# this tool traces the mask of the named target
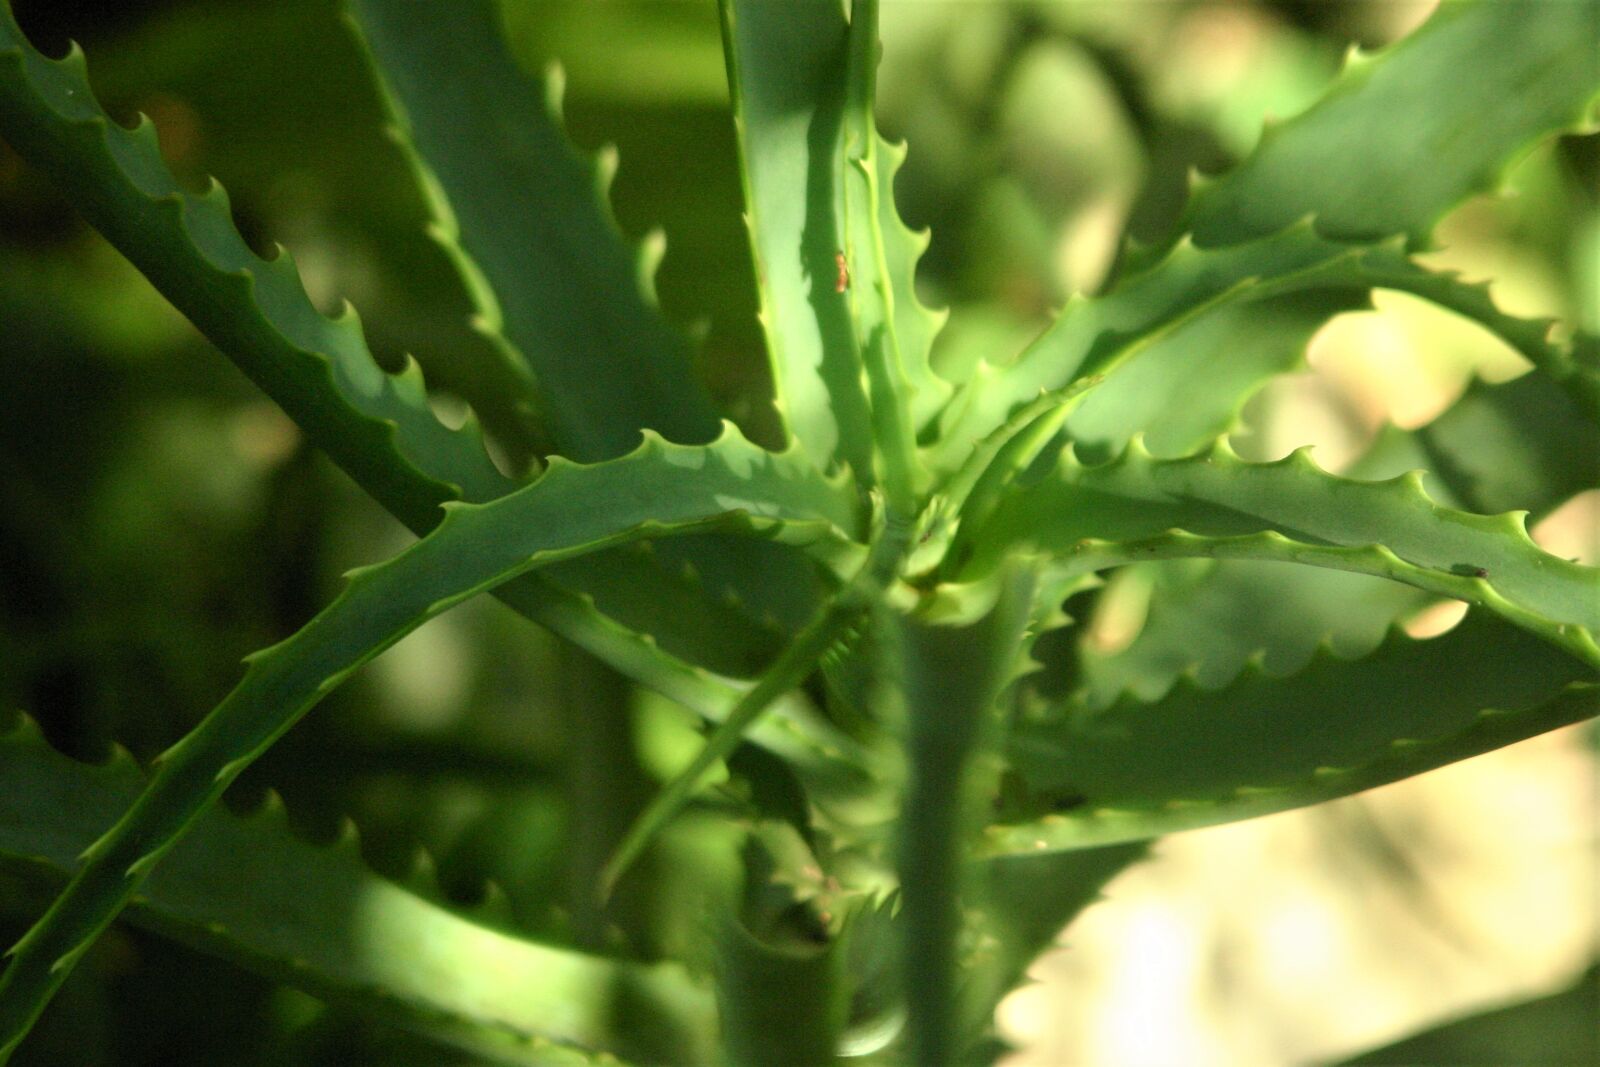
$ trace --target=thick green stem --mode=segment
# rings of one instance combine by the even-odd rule
[[[995,785],[983,759],[996,738],[995,701],[1013,675],[1033,593],[1033,574],[1017,567],[995,581],[988,608],[966,625],[939,624],[915,615],[898,619],[898,646],[908,724],[909,780],[899,821],[896,858],[902,897],[901,950],[909,1016],[910,1061],[924,1067],[943,1067],[963,1061],[962,974],[958,962],[969,841]]]

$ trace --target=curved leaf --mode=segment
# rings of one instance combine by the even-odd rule
[[[856,339],[867,381],[875,445],[888,510],[909,517],[917,508],[916,500],[923,478],[917,451],[911,399],[917,388],[910,375],[910,367],[919,369],[924,391],[937,382],[928,363],[933,327],[917,304],[913,285],[915,250],[912,236],[895,213],[892,201],[892,175],[905,154],[890,151],[877,134],[875,123],[876,72],[880,51],[877,0],[858,0],[850,9],[844,149],[848,166],[844,174],[843,225],[845,240],[836,286],[848,293]],[[902,324],[919,331],[918,335],[901,337]],[[902,253],[891,262],[890,243]],[[910,349],[911,341],[922,342],[921,352]]]
[[[1259,299],[1228,301],[1151,340],[1148,347],[1093,388],[1065,418],[1064,433],[1084,457],[1110,458],[1138,434],[1155,455],[1170,456],[1188,455],[1218,437],[1238,429],[1243,406],[1274,376],[1303,368],[1308,343],[1333,316],[1370,305],[1366,290],[1334,287]]]
[[[1183,674],[1202,686],[1223,686],[1251,662],[1276,675],[1299,671],[1323,646],[1337,655],[1354,657],[1370,653],[1400,619],[1423,609],[1432,598],[1421,590],[1381,578],[1290,564],[1222,560],[1170,562],[1140,565],[1150,586],[1145,622],[1134,642],[1114,654],[1097,654],[1088,642],[1078,644],[1069,692],[1098,708],[1125,694],[1153,701]]]
[[[769,454],[742,440],[731,427],[710,447],[672,446],[653,435],[630,456],[585,468],[559,459],[531,486],[486,505],[452,505],[444,522],[418,544],[384,564],[358,571],[337,600],[286,642],[252,655],[244,680],[197,728],[160,758],[156,776],[136,805],[87,853],[87,862],[45,917],[15,946],[0,985],[0,1051],[13,1049],[76,960],[125,903],[151,868],[231,781],[304,713],[361,665],[429,618],[474,595],[550,560],[581,555],[618,542],[721,524],[742,526],[770,537],[803,543],[845,538],[856,525],[854,494],[843,484],[822,479],[802,456]]]
[[[1502,173],[1535,141],[1588,119],[1600,88],[1594,55],[1600,48],[1600,5],[1588,0],[1533,5],[1495,0],[1444,2],[1424,26],[1375,56],[1354,52],[1324,97],[1300,115],[1267,130],[1253,154],[1233,172],[1196,190],[1184,221],[1198,243],[1209,246],[1227,245],[1273,233],[1309,214],[1316,217],[1319,231],[1334,237],[1369,239],[1405,233],[1413,247],[1424,244],[1440,216],[1470,195],[1493,190]]]
[[[492,500],[518,487],[489,462],[474,421],[452,431],[438,422],[430,408],[420,372],[412,363],[398,376],[388,376],[372,361],[353,311],[330,321],[311,305],[287,256],[264,262],[237,236],[222,189],[214,185],[201,197],[183,191],[162,160],[149,121],[130,131],[112,123],[94,100],[77,50],[61,61],[48,60],[27,44],[5,4],[0,4],[0,134],[62,185],[85,216],[371,495],[415,532],[425,532],[439,522],[446,499]],[[728,689],[706,681],[695,667],[663,652],[649,637],[630,633],[595,610],[590,585],[601,591],[629,569],[602,554],[558,569],[560,587],[540,576],[529,576],[497,593],[517,610],[645,683],[709,715],[726,711]],[[707,652],[705,636],[685,623],[713,614],[696,612],[675,619],[674,647],[689,655]],[[752,665],[765,660],[760,628],[747,626],[730,633],[756,638],[736,658]],[[634,614],[624,621],[638,626],[651,622]]]
[[[1592,115],[1600,84],[1591,56],[1600,45],[1600,3],[1584,0],[1542,6],[1537,19],[1520,3],[1458,1],[1444,4],[1427,25],[1375,57],[1354,55],[1322,100],[1298,116],[1266,132],[1255,152],[1233,172],[1198,187],[1179,230],[1183,239],[1140,257],[1144,269],[1104,298],[1073,298],[1055,325],[1013,364],[1002,368],[981,364],[941,417],[941,446],[932,459],[935,469],[950,470],[969,448],[1041,389],[1055,389],[1107,367],[1111,356],[1144,339],[1156,324],[1170,327],[1245,280],[1272,281],[1313,266],[1295,255],[1315,255],[1309,244],[1279,250],[1273,238],[1296,226],[1308,236],[1364,243],[1403,234],[1412,248],[1423,244],[1442,213],[1474,193],[1489,190],[1528,147],[1549,135],[1582,126]],[[1565,382],[1593,415],[1600,414],[1600,378],[1570,361],[1570,351],[1551,359],[1541,330],[1529,359]],[[1424,295],[1473,318],[1478,301],[1459,286],[1438,294],[1421,274],[1408,275]],[[1389,281],[1313,277],[1300,279],[1300,288],[1410,286]],[[1184,290],[1203,276],[1182,261],[1198,254],[1209,282],[1191,293]],[[1274,295],[1271,284],[1244,287],[1247,300]],[[1256,267],[1232,272],[1227,265],[1268,253]],[[1235,246],[1260,248],[1233,261],[1226,253]],[[1520,349],[1521,330],[1505,334]],[[1405,263],[1398,244],[1387,255]]]
[[[1009,754],[1029,793],[1007,821],[987,830],[982,847],[990,854],[1089,847],[1286,810],[1364,790],[1594,716],[1600,709],[1600,685],[1592,684],[1593,671],[1514,627],[1475,611],[1447,635],[1419,642],[1396,630],[1373,654],[1352,662],[1324,653],[1296,674],[1274,678],[1253,667],[1222,689],[1203,689],[1184,679],[1154,703],[1129,697],[1101,710],[1073,700],[1026,719],[1015,728]]]
[[[1365,479],[1391,477],[1410,469],[1427,468],[1430,491],[1437,485],[1441,499],[1449,499],[1465,509],[1490,514],[1517,508],[1527,508],[1531,520],[1537,520],[1582,490],[1600,487],[1600,421],[1586,416],[1572,398],[1545,375],[1531,373],[1498,385],[1475,379],[1462,396],[1438,418],[1409,432],[1389,426],[1350,470],[1351,476]]]
[[[528,360],[505,335],[502,312],[494,291],[463,245],[461,225],[440,182],[417,150],[412,123],[377,69],[377,60],[349,5],[340,5],[340,13],[354,51],[371,83],[384,122],[382,132],[397,151],[412,176],[421,210],[421,230],[439,249],[465,300],[466,329],[482,343],[468,346],[465,358],[456,360],[455,381],[460,392],[487,421],[491,431],[497,431],[525,456],[549,451],[548,429],[538,413],[539,387]]]
[[[1094,439],[1114,442],[1142,429],[1177,434],[1154,419],[1178,410],[1189,425],[1230,418],[1268,371],[1289,369],[1320,318],[1364,306],[1372,288],[1394,289],[1417,295],[1484,326],[1558,380],[1571,381],[1585,405],[1592,397],[1572,359],[1574,343],[1552,341],[1549,321],[1520,319],[1500,311],[1484,285],[1467,284],[1458,275],[1431,271],[1408,260],[1397,239],[1371,246],[1324,238],[1305,220],[1281,232],[1226,247],[1207,249],[1183,239],[1162,261],[1130,277],[1105,296],[1073,299],[1052,325],[1011,364],[997,368],[982,364],[940,417],[941,437],[930,458],[937,469],[950,469],[966,457],[973,444],[1034,398],[1102,374],[1105,378],[1080,404],[1074,418]],[[1275,304],[1287,320],[1289,341],[1260,351],[1260,315]]]
[[[686,343],[659,318],[641,283],[643,253],[626,247],[606,205],[607,166],[581,157],[562,134],[554,113],[557,103],[519,71],[501,38],[496,7],[490,0],[463,0],[447,5],[417,3],[412,0],[354,0],[351,5],[396,118],[440,207],[442,239],[459,247],[461,272],[472,284],[486,329],[501,335],[532,371],[558,451],[581,462],[611,458],[634,448],[640,430],[649,428],[678,443],[704,443],[718,432],[708,395],[693,381]]]
[[[331,320],[314,309],[287,254],[263,261],[252,252],[234,228],[225,192],[215,184],[198,197],[183,190],[161,159],[153,126],[147,118],[131,131],[111,122],[90,92],[82,53],[75,49],[59,62],[45,58],[26,43],[7,5],[0,8],[0,133],[23,155],[43,168],[95,226],[259,385],[282,404],[314,439],[327,442],[338,463],[410,526],[425,528],[436,522],[438,501],[461,494],[488,500],[516,486],[490,463],[474,423],[453,432],[438,422],[427,405],[420,371],[411,363],[401,375],[387,375],[372,361],[353,310]]]
[[[1071,670],[1074,686],[1092,706],[1101,706],[1129,687],[1142,699],[1152,699],[1185,670],[1206,687],[1225,684],[1255,655],[1271,674],[1300,670],[1323,640],[1341,656],[1362,656],[1377,645],[1388,627],[1427,604],[1426,593],[1369,577],[1298,566],[1223,561],[1194,566],[1192,562],[1152,564],[1146,620],[1132,644],[1108,657],[1067,631],[1045,637],[1046,687]],[[1425,466],[1428,495],[1449,505],[1489,515],[1524,505],[1533,523],[1583,489],[1600,486],[1600,426],[1583,416],[1570,396],[1543,374],[1526,374],[1502,385],[1475,381],[1461,398],[1434,421],[1409,432],[1390,426],[1346,474],[1362,480],[1388,479]]]
[[[580,1049],[614,1049],[609,998],[624,985],[642,1013],[670,1024],[674,1033],[703,1033],[710,1028],[713,1004],[676,966],[639,967],[523,941],[497,932],[487,916],[444,906],[438,893],[423,895],[377,876],[362,861],[353,831],[329,848],[312,845],[291,833],[281,801],[271,794],[261,809],[245,817],[210,811],[144,884],[128,912],[133,921],[272,977],[334,999],[352,1000],[405,1026],[434,1034],[498,1062],[540,1064],[593,1062]],[[20,718],[0,734],[0,857],[66,880],[84,849],[135,800],[148,782],[129,756],[119,750],[106,765],[81,764],[51,749],[28,720]]]
[[[504,45],[495,4],[482,0],[442,7],[395,0],[352,0],[353,21],[370,49],[378,81],[422,183],[439,210],[435,231],[455,259],[479,307],[480,327],[499,339],[507,357],[532,370],[559,453],[582,462],[613,457],[633,447],[644,427],[680,443],[705,442],[718,430],[709,399],[693,378],[685,340],[659,316],[650,275],[663,250],[659,241],[635,250],[625,245],[606,199],[615,156],[587,159],[566,140],[560,125],[559,79],[553,73],[544,92],[522,74]],[[788,587],[803,586],[810,570],[790,554],[765,554],[739,541],[694,539],[663,547],[659,560],[667,574],[609,554],[557,569],[547,579],[595,597],[599,609],[702,666],[730,663],[739,675],[754,675],[772,656],[788,612],[773,611],[777,634],[761,624],[774,603],[764,597],[781,571]],[[701,570],[718,561],[729,582],[720,590],[704,589],[682,574]],[[624,582],[653,595],[618,598],[604,595]],[[803,618],[816,605],[817,592],[806,588],[798,613]],[[720,630],[709,621],[720,617],[736,623]],[[669,615],[674,600],[686,610]]]
[[[1321,472],[1302,449],[1275,463],[1245,464],[1219,442],[1211,451],[1180,460],[1154,460],[1136,441],[1118,459],[1098,467],[1083,467],[1069,452],[1051,474],[1018,490],[998,507],[991,522],[970,534],[973,557],[965,570],[978,574],[1018,545],[1070,557],[1069,571],[1135,559],[1192,554],[1280,558],[1385,574],[1432,591],[1482,604],[1597,663],[1593,635],[1600,631],[1600,571],[1551,556],[1532,543],[1517,512],[1491,518],[1443,508],[1429,500],[1416,473],[1384,482],[1358,482]],[[1339,550],[1376,549],[1382,557],[1364,562]],[[1253,539],[1228,546],[1199,546],[1195,539]],[[1261,534],[1285,549],[1277,554]],[[1181,531],[1190,538],[1168,537],[1167,531]]]

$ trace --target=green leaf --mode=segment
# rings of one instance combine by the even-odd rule
[[[1531,373],[1498,385],[1475,380],[1458,400],[1434,421],[1409,432],[1388,426],[1350,471],[1352,477],[1387,478],[1411,469],[1427,468],[1430,490],[1437,485],[1439,498],[1451,500],[1466,509],[1490,514],[1525,507],[1533,521],[1539,519],[1582,490],[1600,487],[1600,421],[1586,416],[1576,402],[1545,375]]]
[[[356,1002],[378,1015],[458,1044],[496,1062],[541,1064],[593,1062],[579,1049],[615,1049],[610,997],[624,987],[642,1014],[669,1022],[677,1033],[704,1033],[713,1025],[711,998],[674,965],[636,966],[519,940],[496,931],[488,909],[464,912],[372,874],[361,860],[353,829],[331,847],[317,847],[291,834],[281,801],[271,794],[263,807],[247,817],[209,811],[144,884],[128,913],[132,921],[323,997]],[[65,881],[81,854],[146,788],[146,777],[120,749],[105,765],[80,764],[51,749],[28,720],[19,718],[0,732],[0,859]]]
[[[434,418],[420,373],[412,363],[398,376],[385,375],[373,361],[353,312],[331,321],[310,305],[287,254],[264,262],[238,236],[220,186],[199,197],[183,191],[162,160],[149,121],[130,131],[109,121],[89,90],[81,52],[53,62],[27,45],[7,7],[0,4],[0,134],[65,188],[83,214],[361,486],[416,533],[428,531],[443,517],[438,505],[449,499],[492,500],[518,487],[490,463],[474,421],[451,431]],[[557,569],[562,588],[538,575],[522,579],[497,593],[514,608],[644,683],[715,718],[738,696],[691,664],[664,653],[648,635],[633,634],[596,612],[588,586],[603,590],[626,574],[629,581],[647,577],[602,554]],[[716,616],[708,609],[678,616],[672,623],[674,648],[718,664],[722,653],[689,622]],[[756,638],[736,656],[749,664],[765,659],[760,627],[748,625],[730,633]],[[731,550],[721,553],[736,563],[744,556]],[[635,614],[626,621],[642,625],[650,621]],[[665,602],[676,592],[656,589]]]
[[[627,248],[611,214],[607,194],[615,156],[586,159],[562,135],[557,74],[542,90],[524,77],[505,48],[494,4],[478,0],[443,11],[390,0],[352,0],[351,23],[366,50],[396,135],[437,215],[431,231],[455,263],[478,312],[475,323],[506,360],[533,374],[553,416],[557,451],[581,461],[608,458],[631,448],[645,426],[676,442],[705,442],[717,428],[709,401],[692,377],[685,344],[659,316],[649,275],[662,247]],[[547,579],[594,598],[597,609],[660,643],[670,654],[722,673],[749,677],[771,659],[780,627],[753,615],[769,605],[745,602],[772,586],[775,574],[803,571],[791,557],[745,559],[753,550],[734,542],[686,543],[665,547],[658,560],[610,554],[554,568]],[[734,567],[730,585],[717,592],[700,586],[696,565],[711,555]]]
[[[1237,427],[1242,406],[1272,377],[1301,367],[1310,338],[1333,316],[1366,305],[1368,296],[1361,289],[1330,289],[1257,300],[1229,302],[1178,326],[1169,334],[1153,339],[1146,349],[1087,393],[1065,420],[1064,431],[1082,455],[1107,458],[1122,450],[1133,436],[1140,434],[1154,455],[1184,456]]]
[[[935,469],[948,470],[1022,403],[1124,360],[1158,330],[1170,329],[1213,303],[1236,298],[1256,300],[1294,289],[1394,287],[1414,292],[1476,319],[1488,299],[1449,276],[1429,276],[1399,255],[1403,246],[1386,247],[1368,279],[1352,254],[1345,271],[1319,272],[1341,258],[1329,248],[1319,255],[1314,238],[1361,242],[1405,235],[1412,247],[1422,245],[1439,217],[1467,196],[1493,188],[1503,170],[1540,139],[1585,123],[1600,89],[1591,54],[1600,46],[1600,6],[1588,0],[1551,4],[1534,20],[1519,3],[1446,3],[1426,26],[1376,57],[1355,56],[1321,102],[1268,133],[1240,168],[1196,190],[1177,243],[1142,258],[1143,268],[1103,298],[1074,298],[1051,328],[1009,367],[981,364],[940,418],[940,443],[930,459]],[[1546,340],[1544,329],[1532,324],[1503,333],[1507,340],[1575,393],[1592,417],[1600,414],[1600,380]],[[1469,89],[1463,92],[1462,69],[1474,70]],[[1491,330],[1510,325],[1497,312]]]
[[[1115,441],[1149,425],[1181,442],[1204,426],[1228,422],[1266,374],[1292,366],[1318,318],[1364,306],[1372,288],[1394,289],[1422,297],[1484,326],[1557,380],[1566,382],[1586,408],[1600,405],[1600,394],[1573,361],[1574,343],[1551,340],[1549,321],[1520,319],[1500,311],[1484,285],[1467,284],[1456,275],[1431,271],[1408,260],[1397,239],[1371,246],[1324,238],[1306,221],[1280,232],[1228,247],[1204,249],[1185,239],[1159,262],[1127,278],[1105,296],[1073,299],[1053,324],[1012,363],[998,368],[982,363],[940,417],[940,441],[930,452],[930,464],[943,471],[960,465],[977,441],[1041,394],[1062,390],[1100,375],[1106,379],[1082,400],[1074,417],[1098,441]],[[1160,426],[1153,418],[1175,412],[1183,413],[1176,427]],[[1283,322],[1281,337],[1260,320]]]
[[[465,328],[475,343],[453,345],[452,357],[445,364],[458,391],[523,458],[550,451],[549,430],[539,412],[539,388],[529,361],[505,335],[502,311],[496,293],[462,243],[461,225],[437,176],[419,154],[407,114],[379,73],[376,59],[352,12],[341,5],[340,13],[362,73],[371,81],[383,118],[382,131],[408,169],[421,211],[420,225],[425,236],[435,244],[464,301]]]
[[[898,370],[905,377],[894,386],[910,410],[910,422],[919,435],[926,430],[952,394],[953,387],[932,368],[933,343],[949,316],[948,309],[931,309],[922,303],[915,286],[916,266],[932,239],[928,230],[911,231],[900,217],[893,198],[894,181],[908,154],[907,145],[876,138],[876,185],[877,217],[866,220],[880,245],[882,259],[874,273],[852,267],[853,277],[879,278],[887,290],[899,357]],[[863,220],[852,217],[858,229]]]
[[[482,326],[534,372],[559,453],[584,462],[616,456],[632,448],[647,426],[678,442],[705,442],[718,429],[708,397],[692,378],[686,345],[657,312],[651,276],[662,246],[633,250],[623,243],[606,199],[615,157],[583,158],[566,140],[559,124],[558,82],[543,92],[520,73],[503,43],[495,4],[478,0],[445,8],[390,0],[353,0],[353,10],[375,57],[379,80],[422,183],[439,209],[435,230],[456,261],[479,306]],[[560,569],[550,579],[595,597],[599,608],[703,667],[737,663],[733,673],[751,675],[770,659],[774,642],[764,639],[762,596],[782,573],[791,587],[809,573],[792,555],[764,553],[737,542],[700,540],[664,547],[660,557],[669,574],[607,556]],[[726,590],[703,590],[678,578],[683,569],[698,570],[715,558],[729,574]],[[605,597],[603,593],[632,582],[633,597]],[[802,618],[816,605],[815,590],[796,609]],[[731,617],[736,624],[718,629],[709,620]],[[675,597],[684,611],[667,616]]]
[[[1418,589],[1379,578],[1290,564],[1236,561],[1175,561],[1141,565],[1136,579],[1150,583],[1145,623],[1131,645],[1113,654],[1096,653],[1088,642],[1078,642],[1071,691],[1093,707],[1105,706],[1125,692],[1140,699],[1155,700],[1182,674],[1203,686],[1223,686],[1251,661],[1273,675],[1301,670],[1322,645],[1339,656],[1363,656],[1377,646],[1399,619],[1421,610],[1431,598]]]
[[[1389,626],[1424,607],[1428,597],[1419,590],[1364,576],[1288,565],[1218,561],[1147,564],[1149,591],[1145,622],[1131,645],[1115,654],[1098,653],[1073,630],[1045,638],[1048,684],[1070,669],[1074,684],[1090,705],[1103,706],[1125,689],[1150,700],[1186,670],[1203,686],[1224,685],[1256,654],[1270,674],[1300,670],[1323,640],[1340,656],[1362,656],[1378,644]],[[1390,426],[1347,473],[1363,481],[1390,478],[1423,466],[1430,497],[1467,510],[1493,514],[1523,505],[1534,522],[1579,491],[1600,485],[1600,427],[1582,415],[1573,399],[1543,374],[1529,374],[1497,386],[1476,380],[1453,406],[1432,422],[1409,432]],[[1075,653],[1062,643],[1076,640]]]
[[[435,532],[387,563],[355,572],[343,595],[291,638],[251,657],[244,680],[199,726],[160,758],[155,778],[133,809],[88,853],[87,862],[45,917],[20,941],[0,982],[0,1051],[12,1049],[83,951],[126,903],[144,876],[229,782],[318,701],[364,663],[430,617],[541,564],[635,539],[718,525],[742,527],[760,535],[802,544],[846,539],[857,525],[855,494],[841,482],[829,482],[796,453],[773,455],[747,443],[731,428],[709,447],[669,445],[653,434],[630,456],[588,467],[557,459],[534,484],[484,506],[455,504]]]
[[[353,311],[329,320],[313,307],[286,252],[269,261],[257,258],[234,229],[225,192],[214,183],[200,196],[185,192],[161,160],[153,125],[146,119],[130,131],[110,121],[91,95],[81,51],[54,62],[28,46],[7,6],[0,8],[0,133],[21,154],[46,170],[90,221],[249,376],[285,407],[314,439],[327,442],[338,463],[407,523],[425,528],[435,522],[438,501],[460,494],[492,499],[515,486],[488,461],[474,423],[453,432],[438,422],[428,407],[420,373],[412,363],[400,375],[388,376],[372,361]]]
[[[1084,467],[1068,452],[1053,472],[1013,493],[982,529],[970,532],[975,554],[965,573],[982,573],[1015,547],[1028,546],[1063,557],[1068,571],[1091,570],[1137,559],[1227,555],[1308,563],[1388,576],[1430,591],[1483,605],[1600,665],[1592,636],[1600,630],[1600,571],[1550,556],[1529,540],[1520,515],[1482,516],[1442,508],[1427,497],[1417,473],[1382,482],[1359,482],[1321,472],[1303,449],[1275,463],[1251,464],[1239,460],[1220,441],[1212,450],[1181,460],[1154,460],[1137,441],[1117,459],[1098,467]]]
[[[1253,154],[1233,172],[1196,190],[1184,221],[1203,246],[1231,245],[1273,233],[1307,216],[1315,216],[1318,231],[1333,237],[1367,240],[1405,233],[1413,247],[1424,246],[1439,217],[1471,194],[1493,191],[1504,171],[1538,140],[1587,120],[1600,89],[1594,56],[1600,49],[1600,6],[1590,0],[1543,3],[1446,1],[1423,27],[1375,56],[1353,52],[1343,72],[1319,101],[1298,116],[1267,130]]]
[[[1375,652],[1359,660],[1341,660],[1325,652],[1296,674],[1274,678],[1253,667],[1221,689],[1203,689],[1184,679],[1154,703],[1128,697],[1100,710],[1074,699],[1027,718],[1014,729],[1009,755],[1029,794],[1006,822],[989,828],[982,843],[989,854],[1089,847],[1266,814],[1347,795],[1511,743],[1600,713],[1600,687],[1588,682],[1594,672],[1536,638],[1479,611],[1448,633],[1430,640],[1413,640],[1396,629]]]
[[[843,139],[848,28],[840,5],[824,0],[779,4],[750,0],[721,0],[725,50],[761,313],[776,394],[775,403],[788,433],[821,467],[847,463],[863,481],[873,477],[871,416],[856,354],[848,300],[837,288],[837,259],[845,245],[840,208],[846,167]]]
[[[555,116],[556,102],[520,72],[501,39],[496,8],[489,0],[465,0],[445,6],[392,0],[353,0],[352,7],[401,130],[407,135],[440,209],[441,239],[459,247],[459,263],[476,296],[485,329],[502,335],[532,370],[559,452],[582,462],[610,458],[634,448],[640,429],[650,428],[679,443],[702,443],[717,434],[717,423],[707,396],[693,381],[685,342],[665,324],[647,296],[644,255],[625,246],[605,200],[612,162],[583,160],[563,135]]]
[[[1078,914],[1100,899],[1100,891],[1117,874],[1146,855],[1146,847],[1139,844],[1119,844],[1096,848],[1025,855],[997,855],[978,860],[970,877],[970,927],[964,937],[959,969],[963,977],[962,1004],[973,1027],[973,1040],[992,1027],[994,1012],[1005,995],[1022,983],[1029,968]]]
[[[948,395],[948,386],[932,372],[928,354],[941,318],[920,305],[914,291],[914,268],[927,240],[908,231],[893,209],[892,181],[905,152],[881,141],[872,121],[874,70],[877,58],[876,4],[858,3],[847,23],[842,5],[826,0],[776,4],[755,0],[722,0],[724,35],[761,310],[780,412],[788,431],[819,464],[848,463],[864,481],[916,480],[912,438]]]
[[[905,153],[891,151],[877,134],[875,123],[876,71],[880,52],[877,0],[860,0],[851,5],[844,145],[848,166],[844,175],[844,272],[835,282],[842,282],[849,299],[856,340],[867,379],[875,445],[886,502],[890,511],[909,517],[917,508],[917,494],[925,482],[917,454],[916,429],[911,402],[919,383],[911,379],[911,368],[917,370],[923,392],[939,384],[928,364],[932,338],[939,323],[915,302],[914,263],[921,250],[893,209],[892,178]],[[891,244],[900,254],[891,257]]]

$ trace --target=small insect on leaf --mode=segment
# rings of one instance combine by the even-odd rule
[[[835,254],[835,263],[837,271],[836,280],[836,293],[843,293],[847,290],[850,281],[849,266],[845,253],[840,251]]]

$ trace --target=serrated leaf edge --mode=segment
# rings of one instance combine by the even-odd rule
[[[1600,684],[1576,681],[1545,702],[1523,711],[1481,708],[1467,728],[1433,738],[1400,737],[1390,740],[1388,752],[1360,765],[1317,768],[1297,780],[1266,785],[1241,785],[1220,796],[1170,798],[1154,806],[1092,806],[1073,812],[1048,814],[1020,823],[990,825],[981,834],[976,854],[992,857],[1138,841],[1170,833],[1261,816],[1339,798],[1485,752],[1600,714]],[[1324,647],[1302,671],[1273,677],[1254,664],[1220,689],[1205,688],[1187,677],[1178,679],[1169,695],[1191,690],[1213,696],[1261,681],[1287,678],[1327,662],[1358,663],[1400,641],[1418,642],[1396,627],[1382,646],[1367,655],[1346,660]],[[1146,706],[1148,702],[1135,698],[1129,706]]]
[[[308,958],[281,955],[268,947],[242,940],[238,931],[223,922],[185,915],[182,906],[165,902],[161,894],[140,893],[134,900],[135,917],[162,933],[175,935],[208,951],[243,960],[275,978],[293,981],[321,995],[342,996],[388,1004],[399,1022],[426,1030],[445,1030],[437,1036],[488,1052],[501,1045],[512,1051],[508,1062],[547,1063],[551,1054],[569,1057],[571,1062],[615,1063],[613,1057],[540,1032],[534,1004],[524,1022],[476,1015],[466,1008],[397,994],[380,986],[359,987],[328,973]],[[274,790],[268,790],[253,810],[240,814],[222,811],[213,817],[286,840],[332,862],[350,864],[355,877],[401,888],[425,904],[470,925],[491,930],[513,943],[524,940],[509,928],[503,893],[493,882],[486,882],[482,902],[472,906],[449,900],[437,883],[425,874],[397,882],[373,871],[362,856],[357,825],[346,816],[333,842],[324,844],[305,838],[293,829],[284,799]],[[49,762],[72,766],[74,772],[105,780],[109,786],[125,790],[147,780],[147,776],[127,750],[117,745],[103,762],[85,762],[67,756],[50,745],[31,716],[13,712],[0,723],[0,749],[24,747],[43,753]],[[648,968],[590,957],[575,950],[547,950],[565,952],[620,973],[645,972]],[[10,855],[40,863],[65,875],[71,869],[49,855],[11,851]],[[249,893],[249,881],[235,881],[239,893]],[[424,872],[432,870],[431,856],[419,864]]]
[[[1084,538],[1073,543],[1058,557],[1066,574],[1080,573],[1140,560],[1206,556],[1217,558],[1274,559],[1324,566],[1393,578],[1437,594],[1484,606],[1594,665],[1600,665],[1600,650],[1593,635],[1600,629],[1592,620],[1555,619],[1502,592],[1496,574],[1457,574],[1410,562],[1381,543],[1339,546],[1300,542],[1273,529],[1230,537],[1209,537],[1174,528],[1161,536],[1133,541]],[[1071,447],[1063,453],[1054,474],[1066,483],[1135,466],[1151,471],[1204,467],[1260,472],[1282,470],[1299,472],[1331,488],[1354,487],[1364,493],[1389,495],[1405,506],[1510,543],[1532,568],[1564,574],[1573,581],[1589,583],[1600,595],[1600,570],[1552,556],[1533,542],[1525,526],[1526,512],[1514,511],[1495,516],[1482,516],[1445,507],[1431,500],[1418,470],[1380,481],[1358,481],[1325,471],[1313,461],[1309,446],[1269,463],[1247,463],[1232,450],[1224,437],[1216,440],[1211,447],[1178,459],[1160,459],[1152,455],[1137,436],[1117,456],[1103,464],[1085,465]],[[974,539],[979,551],[965,573],[982,572],[1013,548],[1006,534],[978,530]],[[1004,527],[1003,514],[993,526]],[[1599,595],[1594,610],[1600,612]]]

